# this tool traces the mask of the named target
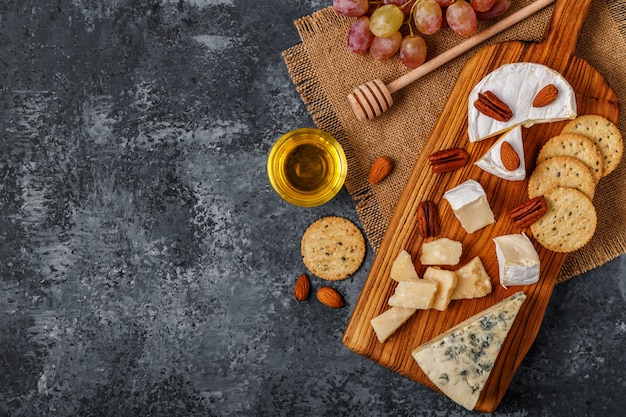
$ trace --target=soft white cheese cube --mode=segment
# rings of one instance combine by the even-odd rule
[[[456,265],[459,263],[462,253],[462,246],[461,242],[456,241],[446,238],[442,238],[427,242],[422,243],[420,261],[424,265]]]
[[[485,171],[505,180],[515,181],[524,180],[526,175],[524,152],[522,137],[522,131],[521,126],[516,126],[508,132],[502,135],[480,160],[474,163]],[[503,142],[508,142],[517,153],[520,159],[520,165],[516,169],[511,171],[504,167],[501,157],[501,150]]]
[[[389,306],[394,306],[417,309],[427,309],[431,308],[437,288],[437,283],[421,280],[420,280],[418,281],[403,281],[399,282],[394,293],[390,298],[388,302]]]
[[[483,187],[477,181],[470,179],[460,184],[444,193],[444,197],[450,205],[455,215],[460,222],[463,228],[470,234],[495,222],[494,216],[487,199]]]
[[[499,274],[500,282],[503,287],[521,285],[529,285],[538,282],[540,270],[540,262],[539,257],[531,241],[524,233],[500,236],[493,239],[496,249],[496,254],[499,266]]]
[[[406,250],[402,250],[393,262],[390,274],[391,278],[396,281],[415,281],[420,280],[414,266],[411,256]]]
[[[457,276],[454,271],[444,270],[437,267],[428,267],[424,274],[424,280],[429,281],[437,282],[437,290],[433,301],[432,308],[442,312],[447,308],[451,298],[451,296],[457,284]]]
[[[475,257],[469,262],[455,271],[457,278],[457,284],[451,296],[451,300],[462,299],[467,299],[483,297],[492,291],[492,287],[491,280],[479,256]]]
[[[377,316],[373,318],[370,322],[378,339],[381,343],[385,341],[403,324],[413,315],[416,309],[407,308],[394,306]]]

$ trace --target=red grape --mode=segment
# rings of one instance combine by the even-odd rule
[[[495,0],[469,0],[471,6],[474,10],[476,12],[484,12],[490,9],[493,5]]]
[[[462,36],[468,36],[475,32],[477,27],[477,21],[474,9],[464,0],[457,0],[446,9],[446,19],[449,26],[453,31]]]
[[[402,41],[400,49],[400,57],[403,64],[407,67],[411,69],[415,68],[421,65],[425,62],[427,54],[427,47],[423,38],[418,35],[407,35]]]
[[[396,32],[390,36],[386,37],[375,37],[370,46],[370,53],[374,59],[378,61],[382,61],[387,59],[394,55],[399,49],[401,45],[402,41],[402,35],[400,32]]]
[[[442,22],[442,11],[440,6],[436,0],[422,0],[415,6],[413,18],[416,27],[421,33],[429,35],[436,33],[441,28]]]
[[[352,52],[361,54],[366,52],[369,48],[374,38],[374,34],[371,31],[369,25],[369,18],[366,16],[361,16],[355,20],[351,26],[348,36],[348,50]]]
[[[484,12],[477,12],[476,16],[478,20],[489,20],[497,17],[503,14],[508,11],[511,5],[511,0],[495,0],[495,1],[491,8]]]
[[[436,0],[437,2],[442,8],[447,7],[452,4],[454,0]]]
[[[336,12],[340,15],[348,17],[357,17],[365,15],[369,9],[369,4],[368,0],[333,0],[333,7]]]

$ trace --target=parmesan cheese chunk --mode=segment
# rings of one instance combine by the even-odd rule
[[[392,279],[399,282],[402,281],[415,281],[419,280],[417,273],[410,254],[406,250],[402,250],[393,262],[390,274]]]
[[[481,297],[490,293],[492,289],[491,279],[486,271],[482,262],[479,257],[475,257],[469,262],[455,271],[457,275],[457,284],[451,296],[451,300],[462,299],[468,299]]]
[[[420,261],[421,261],[422,265],[456,265],[459,263],[462,252],[462,246],[461,242],[456,241],[446,238],[441,238],[429,242],[425,242],[422,244]]]
[[[383,343],[415,313],[416,309],[395,306],[373,318],[370,322],[379,341]]]
[[[399,282],[394,293],[390,298],[388,302],[389,306],[396,306],[417,309],[428,309],[432,306],[437,288],[437,283],[423,280],[418,281],[403,281]]]
[[[455,272],[441,269],[436,267],[428,267],[424,274],[424,280],[429,281],[437,282],[437,289],[433,303],[432,308],[441,311],[445,310],[450,302],[453,291],[457,284],[457,276]]]

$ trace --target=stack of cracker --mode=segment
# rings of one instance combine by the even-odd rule
[[[548,207],[547,213],[530,227],[536,240],[547,249],[557,252],[572,252],[587,244],[595,232],[597,221],[595,208],[592,202],[596,186],[600,179],[614,171],[621,159],[623,152],[623,139],[617,127],[610,120],[598,115],[583,115],[569,122],[558,136],[549,139],[539,152],[535,169],[529,178],[528,191],[530,198],[543,195]]]

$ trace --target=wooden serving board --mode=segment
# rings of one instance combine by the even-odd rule
[[[515,373],[536,337],[561,268],[567,255],[546,250],[533,239],[530,230],[513,227],[509,217],[510,209],[527,200],[527,181],[505,181],[483,171],[473,164],[493,145],[493,139],[469,144],[467,133],[467,102],[470,91],[486,75],[503,64],[517,62],[533,62],[546,65],[561,73],[572,85],[576,93],[578,114],[600,114],[617,123],[619,109],[617,96],[598,72],[585,61],[573,55],[591,0],[557,0],[549,27],[541,43],[505,42],[481,49],[465,64],[435,125],[407,181],[342,340],[347,347],[432,389],[437,389],[413,360],[411,353],[415,348],[469,317],[520,290],[528,296],[503,346],[487,383],[476,406],[477,411],[492,412],[498,407]],[[391,265],[400,251],[406,249],[412,256],[420,277],[426,268],[419,263],[419,253],[423,240],[417,231],[416,210],[418,203],[428,199],[438,203],[442,227],[438,237],[446,237],[463,242],[463,255],[459,266],[479,255],[492,280],[493,292],[484,298],[453,301],[446,311],[427,310],[419,311],[385,343],[379,343],[369,321],[389,308],[387,302],[397,286],[390,276]],[[499,285],[498,267],[493,240],[496,236],[521,232],[530,236],[541,260],[541,276],[538,284],[506,289]],[[475,179],[483,185],[497,222],[470,235],[463,230],[449,206],[442,198],[444,192],[468,179]],[[533,171],[538,150],[549,138],[558,134],[565,122],[536,125],[523,131],[527,174]],[[428,158],[433,152],[454,147],[465,148],[470,154],[470,160],[465,167],[452,173],[434,174],[429,167]]]

